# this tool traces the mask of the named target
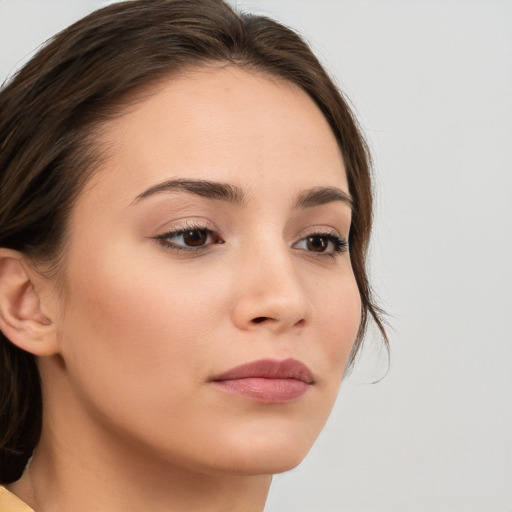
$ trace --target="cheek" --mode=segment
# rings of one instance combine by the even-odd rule
[[[340,280],[332,281],[326,285],[326,291],[317,293],[317,303],[316,314],[321,318],[320,325],[325,334],[323,345],[324,349],[328,352],[330,361],[337,367],[346,360],[356,338],[361,320],[361,300],[356,281],[352,273],[347,272]]]
[[[73,284],[68,307],[61,331],[63,357],[68,367],[70,377],[81,393],[101,407],[119,406],[144,403],[148,410],[159,411],[163,401],[169,406],[176,405],[187,399],[190,391],[201,380],[208,365],[208,337],[217,317],[215,309],[217,303],[213,301],[206,285],[197,290],[177,273],[170,274],[169,269],[158,267],[148,268],[149,263],[135,267],[133,263],[111,256],[103,261],[97,256],[96,261],[76,266],[69,279]]]
[[[332,280],[326,283],[323,293],[319,292],[316,296],[316,308],[318,336],[317,341],[319,348],[317,353],[318,359],[318,366],[321,370],[322,377],[318,383],[320,394],[324,399],[321,400],[325,421],[335,401],[344,374],[348,359],[358,333],[361,319],[361,301],[359,291],[352,272],[348,272],[337,280]]]

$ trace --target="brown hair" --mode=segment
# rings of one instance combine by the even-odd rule
[[[0,246],[24,252],[36,262],[53,262],[56,269],[65,239],[68,214],[78,193],[97,166],[101,141],[94,140],[97,128],[121,111],[128,95],[186,67],[218,62],[256,69],[297,84],[314,100],[327,119],[338,141],[346,165],[349,189],[355,203],[349,240],[352,265],[362,301],[362,319],[358,335],[348,363],[351,368],[361,346],[368,319],[372,317],[386,339],[380,311],[373,301],[366,271],[366,256],[372,220],[372,201],[369,152],[356,122],[345,101],[307,45],[295,32],[265,17],[237,13],[221,0],[136,0],[113,4],[82,19],[56,36],[4,86],[0,93]],[[42,417],[41,389],[35,357],[17,348],[0,333],[0,483],[9,483],[19,478],[40,436]]]

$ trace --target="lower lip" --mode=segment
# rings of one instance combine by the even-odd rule
[[[309,384],[297,379],[278,379],[256,378],[253,377],[249,378],[245,378],[217,381],[213,383],[226,392],[248,398],[260,402],[278,404],[287,403],[296,400],[305,394],[309,388]]]

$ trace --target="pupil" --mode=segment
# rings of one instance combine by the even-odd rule
[[[317,236],[312,236],[314,237],[309,237],[307,240],[307,244],[308,250],[314,251],[315,252],[322,252],[326,250],[327,246],[327,242],[324,238]]]
[[[199,246],[204,245],[207,239],[207,235],[206,231],[202,230],[193,230],[186,232],[183,236],[184,242],[189,246]]]

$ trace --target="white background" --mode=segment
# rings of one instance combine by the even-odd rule
[[[374,152],[377,190],[377,221],[372,253],[372,279],[385,308],[390,312],[392,356],[389,374],[378,384],[369,384],[385,372],[386,366],[377,338],[370,337],[367,352],[355,373],[344,382],[335,410],[312,452],[298,469],[275,478],[266,510],[272,512],[512,512],[512,138],[512,1],[502,0],[232,0],[243,8],[276,17],[304,34],[353,103]],[[97,0],[0,0],[0,79],[7,77],[40,42],[81,16],[109,2]]]

